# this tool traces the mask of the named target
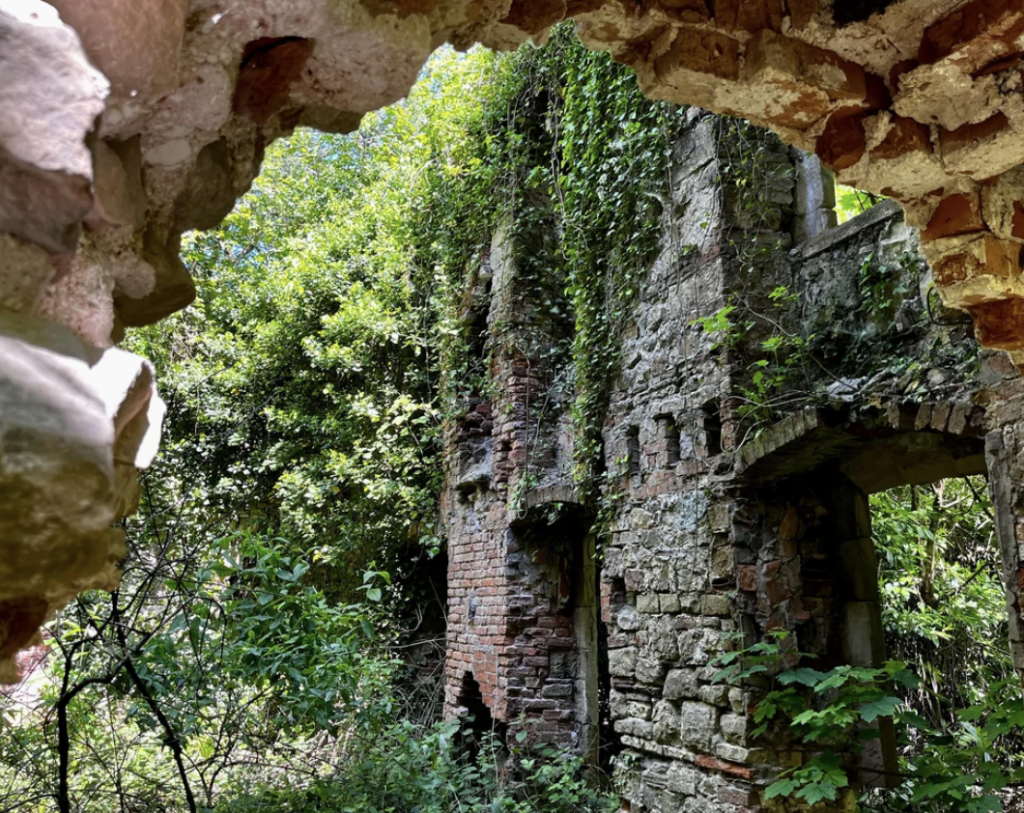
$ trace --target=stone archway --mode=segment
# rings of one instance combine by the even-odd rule
[[[113,348],[125,327],[152,323],[190,303],[195,288],[177,253],[182,231],[215,226],[256,176],[266,144],[302,125],[336,133],[356,129],[361,114],[395,101],[409,90],[428,55],[443,42],[509,49],[573,16],[585,43],[633,66],[646,94],[747,118],[818,156],[846,183],[893,197],[906,206],[910,223],[923,228],[924,247],[945,303],[972,313],[982,342],[1024,361],[1024,285],[1020,278],[1024,228],[1024,100],[1020,68],[1024,39],[1024,3],[1004,0],[752,0],[293,0],[0,0],[0,320],[0,615],[0,673],[48,614],[80,590],[114,584],[121,543],[109,523],[133,511],[135,473],[155,452],[161,409],[148,363]]]

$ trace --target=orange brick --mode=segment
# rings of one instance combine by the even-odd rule
[[[892,159],[915,151],[932,152],[929,127],[915,120],[895,115],[892,120],[892,127],[880,144],[871,153],[871,157],[881,159]]]
[[[741,30],[753,33],[767,29],[779,32],[785,12],[782,0],[716,0],[714,7],[715,23],[726,29]]]
[[[1005,299],[982,303],[969,307],[968,311],[974,319],[977,338],[982,345],[989,348],[1004,350],[1024,350],[1024,298],[1010,297]]]
[[[831,169],[839,171],[849,168],[858,162],[866,151],[866,134],[863,124],[864,112],[859,108],[844,108],[832,114],[817,142],[815,151],[821,162]]]
[[[972,71],[980,70],[994,61],[1019,52],[1015,41],[1024,31],[1024,18],[1018,0],[974,0],[932,25],[924,32],[918,55],[919,61],[924,64],[933,64],[955,53],[958,62],[963,62]]]
[[[942,200],[926,227],[921,233],[921,238],[925,241],[982,231],[986,228],[980,212],[980,201],[977,195],[956,194]]]
[[[1009,127],[1009,120],[1003,112],[999,112],[984,121],[976,124],[967,124],[951,131],[940,127],[940,144],[943,156],[971,146],[1004,130]]]

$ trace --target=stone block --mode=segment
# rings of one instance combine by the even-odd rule
[[[704,703],[686,701],[680,705],[680,738],[685,745],[705,752],[709,750],[711,745],[711,740],[716,731],[718,714],[717,708]]]
[[[720,719],[720,729],[727,742],[737,745],[742,745],[745,741],[749,727],[750,719],[746,714],[723,714]]]
[[[680,660],[685,664],[691,666],[703,666],[707,665],[712,656],[718,653],[720,641],[720,636],[714,631],[702,628],[684,632],[679,635],[679,642]]]
[[[613,725],[615,732],[623,735],[627,735],[646,740],[654,740],[654,724],[649,721],[632,718],[625,718],[627,719],[616,720]]]
[[[631,700],[624,702],[624,717],[631,717],[643,720],[651,720],[652,714],[652,705],[650,701]]]
[[[608,654],[609,668],[609,674],[616,677],[634,677],[636,672],[637,649],[634,647],[625,647],[627,648],[610,650]]]
[[[661,616],[656,623],[651,625],[649,633],[651,650],[660,661],[667,662],[678,660],[679,652],[677,638],[672,619],[666,616]]]
[[[657,614],[660,610],[659,595],[652,593],[645,593],[637,595],[636,606],[637,610],[642,613]]]
[[[544,686],[542,690],[542,698],[570,698],[573,694],[573,688],[572,683],[568,682],[562,683],[554,683],[549,680]]]
[[[724,684],[719,684],[713,683],[700,686],[698,694],[699,699],[708,704],[720,707],[729,707],[729,702],[728,697],[729,687]]]
[[[729,700],[733,713],[739,715],[746,715],[749,711],[751,705],[751,701],[748,693],[737,687],[729,689]]]
[[[678,708],[670,702],[662,700],[655,704],[653,711],[654,735],[657,742],[672,744],[678,740],[680,732],[680,717]]]
[[[699,693],[699,684],[697,678],[696,671],[692,669],[673,669],[668,671],[664,685],[664,697],[672,700],[697,698]]]
[[[716,503],[709,508],[708,513],[708,521],[710,530],[715,533],[726,533],[729,531],[735,506],[731,503]]]
[[[635,669],[635,673],[636,679],[640,682],[648,684],[656,684],[661,682],[665,673],[665,666],[660,659],[649,657],[639,657],[636,662]]]
[[[621,631],[630,632],[640,629],[642,625],[640,616],[637,609],[630,605],[624,605],[614,614],[615,624]]]
[[[666,785],[673,792],[686,796],[694,796],[697,792],[697,787],[705,781],[706,777],[703,773],[688,764],[674,761],[668,768],[666,779]]]
[[[726,595],[708,594],[703,597],[702,606],[702,613],[707,616],[727,617],[731,615],[733,607],[733,603],[730,597]]]
[[[715,755],[731,762],[747,763],[752,761],[752,756],[753,752],[749,749],[725,742],[720,742],[715,745]]]

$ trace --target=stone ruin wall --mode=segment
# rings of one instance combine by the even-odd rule
[[[930,273],[918,254],[919,239],[896,205],[884,202],[839,228],[828,214],[828,179],[808,157],[779,148],[770,157],[763,203],[770,215],[754,224],[725,171],[727,128],[694,109],[690,128],[673,147],[670,213],[664,219],[661,253],[641,287],[622,337],[622,368],[613,388],[604,434],[605,466],[618,497],[599,557],[587,532],[593,517],[581,514],[567,459],[573,436],[566,420],[563,384],[547,370],[501,350],[507,345],[493,336],[494,399],[474,398],[450,438],[442,525],[449,549],[448,713],[473,715],[503,735],[525,727],[532,741],[569,745],[605,767],[609,753],[628,755],[619,768],[629,811],[744,813],[770,809],[760,795],[775,771],[801,757],[782,730],[754,743],[748,737],[759,686],[715,683],[712,661],[739,634],[750,644],[772,629],[790,629],[799,649],[819,654],[823,665],[878,665],[885,657],[867,494],[894,486],[987,472],[993,487],[1008,590],[1011,646],[1017,666],[1024,667],[1018,576],[1023,538],[1019,503],[1022,379],[1004,354],[988,351],[956,368],[929,354],[939,336],[959,344],[964,326],[929,322]],[[749,357],[738,348],[717,348],[693,318],[715,313],[737,292],[757,300],[779,283],[804,291],[797,317],[807,329],[832,325],[819,350],[847,349],[857,337],[878,344],[879,363],[898,353],[923,365],[922,372],[853,378],[820,374],[816,399],[748,439],[734,396],[749,379]],[[505,282],[474,300],[493,326],[518,311],[517,330],[532,330],[538,344],[559,330],[515,282],[515,259],[497,237],[481,277]],[[892,290],[904,289],[892,315],[857,310],[858,273],[868,257],[893,268]],[[860,756],[859,783],[879,783],[894,766],[893,731],[884,729],[882,742]],[[753,239],[779,245],[751,274],[740,247]],[[525,398],[551,408],[530,412]]]
[[[945,304],[970,311],[984,345],[1009,351],[1016,362],[1024,350],[1020,253],[1024,240],[1024,194],[1019,166],[1024,160],[1024,103],[1020,71],[1024,10],[1016,0],[868,0],[852,4],[817,0],[656,0],[639,4],[610,0],[57,0],[0,0],[0,313],[0,522],[5,554],[0,565],[0,679],[14,679],[13,656],[57,608],[82,589],[115,586],[123,540],[111,524],[136,507],[135,474],[155,453],[162,411],[149,363],[115,349],[124,328],[154,322],[191,302],[195,287],[177,252],[182,231],[216,225],[256,175],[266,145],[300,125],[340,133],[354,129],[363,113],[395,101],[408,90],[429,53],[444,42],[510,49],[568,16],[576,18],[584,41],[633,66],[647,94],[747,118],[776,130],[788,142],[815,153],[847,183],[890,195],[907,206],[908,222],[923,228],[923,246]]]

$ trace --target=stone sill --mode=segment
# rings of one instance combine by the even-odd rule
[[[888,199],[874,206],[870,209],[841,225],[829,230],[794,250],[804,260],[808,260],[837,247],[867,229],[902,214],[902,207],[894,200]]]

